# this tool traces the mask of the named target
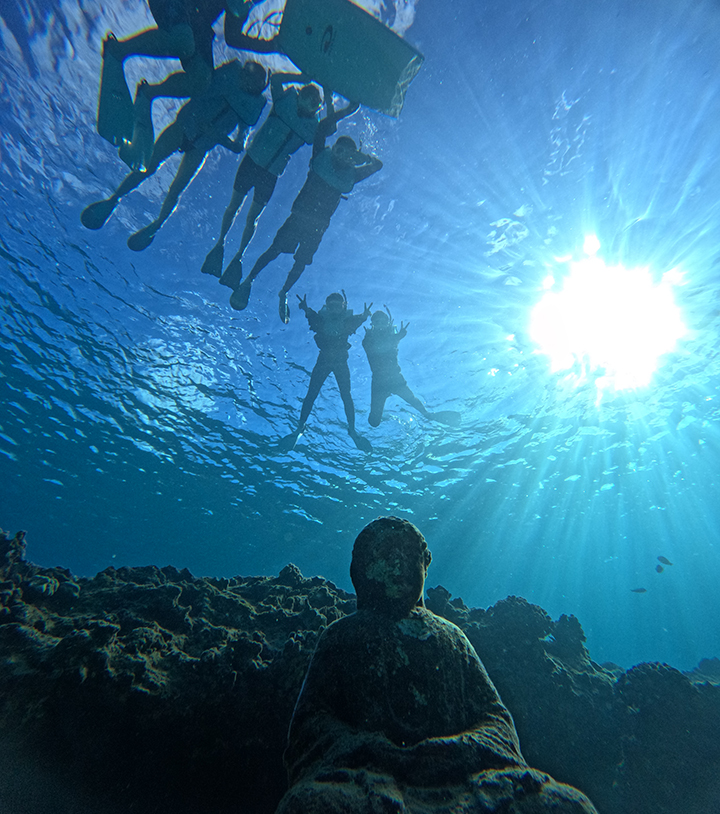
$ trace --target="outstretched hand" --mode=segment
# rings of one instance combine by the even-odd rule
[[[299,305],[298,307],[305,312],[307,312],[308,306],[306,299],[306,293],[301,299],[300,295],[296,295],[298,300],[299,300]]]
[[[363,318],[366,319],[370,316],[372,312],[371,310],[373,303],[371,302],[369,306],[368,306],[366,302],[364,305]]]

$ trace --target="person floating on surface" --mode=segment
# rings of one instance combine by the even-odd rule
[[[311,374],[308,390],[302,405],[299,421],[295,431],[281,440],[281,447],[286,451],[292,449],[303,431],[316,399],[330,372],[334,374],[343,403],[350,437],[358,448],[365,452],[370,452],[372,448],[368,440],[355,431],[355,410],[351,392],[351,384],[348,363],[349,338],[371,314],[370,306],[365,305],[363,313],[357,315],[347,309],[347,302],[344,293],[330,293],[319,313],[307,305],[306,296],[298,297],[300,309],[304,311],[320,353]]]
[[[265,105],[263,91],[267,83],[267,75],[263,66],[251,60],[240,66],[236,59],[214,70],[210,85],[205,92],[187,102],[178,112],[175,121],[163,131],[156,142],[145,173],[136,170],[127,175],[112,196],[87,206],[81,215],[81,221],[88,229],[100,229],[118,205],[122,197],[153,175],[162,163],[176,151],[183,152],[183,157],[175,177],[169,189],[157,219],[128,238],[128,247],[135,251],[141,251],[151,244],[155,235],[173,211],[182,192],[188,185],[202,164],[208,152],[218,144],[238,154],[242,151],[247,130],[256,123]],[[238,133],[234,141],[229,136],[238,127]]]
[[[219,277],[221,283],[235,289],[242,278],[242,257],[254,234],[257,222],[274,191],[278,178],[283,172],[292,154],[305,144],[313,144],[318,128],[318,114],[322,101],[317,85],[306,84],[298,90],[284,87],[290,83],[298,83],[304,79],[299,74],[275,73],[270,80],[273,104],[268,117],[252,139],[236,174],[232,196],[223,216],[218,240],[206,257],[201,272]],[[254,191],[239,249],[223,273],[224,241],[245,198],[252,188]],[[333,131],[337,121],[355,110],[351,106],[334,112],[331,94],[326,94],[329,105],[326,127]]]
[[[398,344],[407,334],[408,324],[401,323],[399,332],[395,327],[389,312],[379,310],[372,314],[370,330],[366,328],[362,344],[365,350],[372,373],[371,394],[371,409],[368,419],[371,426],[377,427],[382,419],[385,402],[390,395],[394,394],[398,396],[428,419],[452,426],[458,426],[460,422],[460,413],[452,411],[429,412],[421,401],[411,390],[402,374],[398,359]]]
[[[158,97],[189,98],[208,90],[213,74],[213,24],[224,11],[229,16],[238,16],[244,24],[252,4],[241,0],[149,0],[149,7],[157,26],[120,41],[110,32],[103,41],[103,62],[100,99],[98,110],[98,133],[120,148],[120,156],[133,169],[142,169],[150,162],[154,139],[151,108],[153,100]],[[150,85],[143,81],[137,85],[134,105],[131,100],[124,74],[123,62],[132,55],[164,59],[175,58],[180,60],[183,70],[171,74],[161,83]]]
[[[264,268],[282,253],[294,253],[294,263],[279,294],[279,315],[284,324],[290,321],[286,295],[301,275],[306,266],[310,264],[341,198],[352,190],[356,184],[380,170],[383,164],[377,157],[360,152],[350,137],[340,136],[331,147],[326,147],[327,127],[319,126],[313,147],[313,156],[307,178],[292,205],[291,214],[278,231],[269,249],[260,256],[246,279],[236,288],[231,297],[230,304],[235,310],[244,310],[248,304],[252,283]],[[328,113],[328,127],[333,123]]]

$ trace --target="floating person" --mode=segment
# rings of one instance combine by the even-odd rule
[[[398,359],[398,344],[407,334],[408,324],[401,323],[399,332],[394,326],[390,312],[378,310],[372,314],[370,328],[365,330],[365,335],[362,342],[372,372],[371,393],[371,408],[368,420],[371,426],[377,427],[382,419],[385,403],[388,397],[393,394],[398,396],[428,419],[451,426],[458,426],[461,418],[460,413],[452,411],[429,412],[422,402],[411,390],[402,374]]]
[[[312,260],[340,200],[352,190],[356,184],[382,169],[382,162],[377,157],[358,151],[354,141],[349,136],[340,136],[330,148],[325,146],[327,135],[324,127],[319,127],[313,147],[313,156],[306,181],[292,204],[291,214],[278,231],[270,247],[258,259],[246,279],[237,286],[230,299],[231,306],[237,310],[244,310],[248,304],[252,283],[264,268],[282,253],[294,253],[294,263],[279,294],[279,312],[282,322],[286,324],[290,318],[286,295]]]
[[[121,156],[132,169],[141,169],[150,161],[154,138],[151,108],[153,99],[161,96],[183,98],[193,97],[205,91],[211,83],[213,68],[213,24],[226,9],[229,16],[239,15],[244,22],[253,3],[236,0],[149,0],[149,7],[157,25],[120,41],[110,32],[103,42],[103,56],[97,124],[98,133],[112,144],[121,148]],[[162,83],[152,85],[142,82],[136,87],[135,104],[131,99],[124,73],[124,61],[131,56],[144,56],[163,59],[178,58],[184,70],[170,74]]]
[[[228,45],[246,51],[284,54],[306,75],[322,86],[330,87],[340,95],[383,113],[396,117],[400,114],[408,87],[422,65],[424,58],[420,52],[367,11],[349,0],[286,0],[278,27],[276,6],[265,20],[248,19],[247,14],[226,15],[224,25],[225,39]],[[261,37],[269,27],[274,35],[268,40]]]
[[[265,105],[263,91],[267,83],[266,68],[251,60],[241,66],[235,59],[214,70],[210,87],[201,95],[187,102],[178,112],[175,121],[163,131],[156,142],[146,172],[132,171],[109,198],[91,204],[81,213],[81,221],[88,229],[100,229],[118,205],[122,197],[153,175],[164,161],[176,151],[183,152],[183,158],[156,220],[128,238],[128,247],[134,251],[142,251],[150,245],[158,231],[177,205],[179,197],[201,166],[208,152],[218,144],[236,153],[242,152],[247,129],[256,123]],[[234,142],[228,137],[237,127],[238,133]]]
[[[339,389],[345,412],[349,434],[357,447],[364,452],[372,452],[371,443],[355,430],[355,410],[351,392],[351,383],[348,362],[349,338],[371,314],[370,306],[365,305],[363,313],[357,315],[347,308],[347,302],[344,292],[328,294],[324,305],[318,313],[307,305],[306,296],[299,298],[299,307],[305,314],[311,330],[315,333],[315,342],[319,349],[318,357],[311,374],[308,390],[302,405],[299,421],[295,431],[284,437],[280,443],[282,449],[289,451],[303,432],[317,396],[329,375],[333,373]]]
[[[423,535],[411,522],[395,517],[379,517],[363,529],[354,542],[350,572],[357,598],[357,611],[330,624],[319,637],[293,713],[284,757],[290,785],[275,814],[402,812],[524,812],[536,814],[597,814],[595,807],[582,792],[530,767],[523,757],[514,723],[474,648],[459,627],[424,608],[423,587],[432,558]]]
[[[657,573],[661,573],[664,571],[664,567],[662,565],[658,564],[657,564],[655,568],[655,569]]]
[[[252,139],[236,174],[232,196],[223,216],[218,240],[206,257],[201,272],[219,277],[221,283],[235,289],[242,278],[242,257],[255,232],[257,222],[274,191],[278,177],[282,174],[292,155],[304,144],[313,144],[317,133],[319,111],[322,101],[318,87],[312,84],[306,84],[298,90],[284,87],[288,84],[303,81],[299,74],[275,73],[270,80],[273,105],[267,118]],[[251,189],[254,190],[239,249],[223,273],[224,242],[238,211]],[[325,96],[328,107],[328,115],[324,121],[328,131],[334,132],[337,122],[358,108],[351,105],[336,112],[332,105],[332,93]]]

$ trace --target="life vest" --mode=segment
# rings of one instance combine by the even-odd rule
[[[179,111],[176,120],[182,127],[186,137],[191,143],[201,136],[225,136],[232,132],[239,123],[242,129],[252,126],[258,119],[265,105],[264,95],[253,96],[242,90],[240,86],[242,67],[236,59],[214,70],[209,88],[203,93],[187,102]]]
[[[290,88],[274,104],[267,119],[254,137],[247,150],[248,154],[255,163],[277,176],[282,174],[292,154],[304,144],[313,144],[318,124],[317,116],[309,118],[299,116],[297,112],[297,90]]]
[[[332,160],[332,153],[331,148],[326,148],[311,160],[311,169],[330,186],[341,193],[349,193],[353,188],[355,184],[356,174],[354,167],[344,167],[336,168]]]
[[[266,104],[264,94],[252,95],[243,90],[241,86],[243,71],[243,66],[235,59],[215,69],[211,85],[208,94],[213,95],[220,95],[224,97],[237,115],[241,123],[249,127],[256,124]]]

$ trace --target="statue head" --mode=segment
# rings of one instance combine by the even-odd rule
[[[368,609],[399,618],[406,616],[415,606],[424,605],[422,597],[427,570],[432,558],[423,535],[411,522],[395,517],[380,517],[369,524],[361,531],[355,541],[350,572],[352,581],[356,591],[358,611]]]

